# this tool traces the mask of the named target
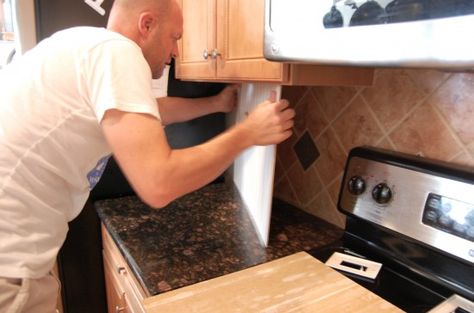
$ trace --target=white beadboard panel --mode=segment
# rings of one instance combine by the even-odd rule
[[[276,145],[268,146],[255,146],[250,148],[245,151],[235,160],[233,168],[233,177],[234,183],[237,187],[262,242],[266,246],[268,242],[271,212],[273,186],[276,157]],[[278,100],[281,96],[281,86],[273,84],[253,83],[251,84],[243,84],[239,96],[239,103],[233,121],[238,122],[246,118],[247,112],[250,112],[255,106],[269,98],[271,90],[276,91]]]
[[[170,66],[166,66],[163,71],[163,75],[158,79],[153,79],[152,82],[152,89],[153,95],[157,98],[163,97],[167,97],[168,81],[169,76]]]

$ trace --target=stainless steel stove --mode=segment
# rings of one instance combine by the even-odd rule
[[[359,147],[350,151],[339,196],[338,209],[348,216],[345,233],[341,241],[321,249],[310,251],[312,255],[340,271],[350,278],[407,312],[430,312],[434,313],[457,312],[474,312],[474,172],[472,168],[464,168],[413,156],[367,147]]]

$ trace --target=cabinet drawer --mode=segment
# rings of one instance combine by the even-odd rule
[[[104,258],[104,270],[109,272],[112,279],[109,279],[111,283],[117,284],[116,288],[120,293],[123,289],[125,296],[125,300],[127,308],[127,312],[140,313],[144,313],[142,303],[145,298],[149,296],[141,286],[131,270],[104,226],[102,225],[103,252]]]

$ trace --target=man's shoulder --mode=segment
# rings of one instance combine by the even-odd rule
[[[95,52],[116,51],[128,51],[128,53],[136,54],[140,54],[140,49],[137,44],[128,38],[116,32],[111,31],[105,28],[81,26],[61,30],[54,34],[48,39],[44,43],[48,48],[55,47],[60,49],[65,48],[65,51],[73,51],[75,50],[87,54]]]
[[[77,41],[85,40],[96,41],[116,40],[131,41],[123,35],[109,30],[105,28],[86,26],[78,26],[58,31],[51,37],[60,39],[67,38]]]

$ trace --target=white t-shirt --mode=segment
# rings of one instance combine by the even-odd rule
[[[111,152],[101,130],[100,123],[106,110],[113,108],[125,111],[149,114],[160,119],[156,101],[151,88],[152,75],[140,49],[134,42],[118,34],[101,28],[79,27],[59,32],[45,40],[0,72],[0,276],[38,278],[49,272],[53,265],[58,251],[65,239],[69,222],[79,214],[92,188],[97,182]]]

